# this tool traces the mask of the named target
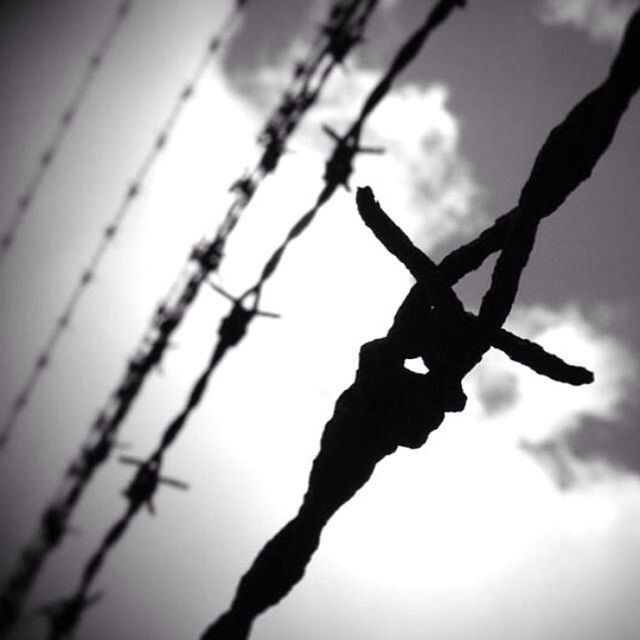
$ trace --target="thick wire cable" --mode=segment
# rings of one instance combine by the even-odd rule
[[[257,616],[280,601],[300,581],[320,541],[321,532],[334,513],[354,496],[369,480],[378,462],[401,447],[419,448],[444,419],[446,413],[462,411],[467,401],[460,382],[479,361],[510,310],[522,270],[526,263],[539,221],[554,212],[577,186],[587,178],[610,143],[628,103],[640,87],[640,68],[637,63],[640,46],[640,9],[633,16],[607,79],[600,87],[583,99],[549,135],[538,156],[520,197],[518,214],[513,216],[501,241],[503,248],[496,265],[489,293],[483,301],[478,319],[467,314],[436,265],[419,251],[383,211],[368,188],[358,191],[359,214],[385,247],[407,267],[417,281],[398,311],[388,335],[362,346],[355,381],[338,399],[335,410],[322,435],[320,449],[311,469],[308,487],[297,514],[263,548],[247,573],[242,577],[230,608],[205,631],[202,640],[245,640]],[[404,358],[421,356],[429,371],[419,375],[404,368]]]

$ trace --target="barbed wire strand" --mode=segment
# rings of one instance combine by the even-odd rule
[[[362,346],[355,381],[338,399],[335,410],[322,435],[320,450],[312,466],[308,487],[297,515],[265,545],[247,573],[242,577],[230,608],[203,633],[202,640],[245,640],[257,615],[276,604],[301,580],[329,518],[369,480],[378,462],[401,446],[417,448],[423,445],[431,432],[440,426],[447,412],[463,411],[466,400],[460,381],[478,363],[510,309],[539,219],[553,212],[589,174],[609,144],[628,103],[640,84],[640,68],[636,65],[640,48],[640,9],[633,16],[607,81],[578,104],[546,140],[520,197],[521,212],[510,225],[488,294],[484,299],[479,318],[471,321],[452,291],[444,286],[437,267],[427,256],[417,259],[417,250],[381,209],[369,188],[358,192],[358,208],[366,224],[379,230],[375,236],[419,278],[401,307],[387,336]],[[404,359],[419,354],[429,369],[425,375],[403,369]],[[453,328],[447,320],[457,316]]]
[[[61,312],[38,355],[20,391],[14,399],[0,433],[0,451],[6,448],[19,418],[29,403],[43,375],[50,365],[56,348],[70,325],[84,295],[93,283],[97,270],[136,200],[144,183],[156,161],[163,151],[187,103],[190,99],[208,67],[212,57],[223,44],[225,34],[229,33],[238,16],[238,4],[233,8],[217,33],[209,39],[204,53],[189,81],[183,86],[171,108],[158,134],[143,158],[113,215],[101,234],[97,244],[87,263],[66,300]]]
[[[307,60],[296,64],[292,83],[283,100],[268,120],[260,140],[264,150],[251,179],[244,177],[231,186],[238,196],[211,243],[203,241],[194,246],[188,265],[196,265],[194,273],[183,270],[164,301],[157,308],[150,325],[113,394],[92,424],[87,439],[69,466],[56,494],[42,514],[35,533],[18,558],[0,593],[0,638],[16,621],[27,597],[48,556],[58,547],[67,532],[72,515],[84,492],[117,443],[118,431],[139,393],[147,377],[160,363],[174,333],[186,315],[208,275],[216,269],[222,256],[221,248],[237,222],[239,209],[248,204],[263,178],[275,170],[288,138],[295,130],[308,109],[312,106],[334,67],[342,62],[352,47],[360,40],[365,26],[377,3],[373,0],[338,0],[332,5],[327,22],[321,28]]]
[[[84,72],[55,126],[53,133],[41,153],[39,159],[28,180],[25,188],[17,202],[10,218],[0,237],[0,273],[22,226],[32,209],[42,184],[58,155],[62,145],[85,101],[86,97],[113,45],[118,34],[129,16],[134,0],[124,0],[119,2],[104,34],[90,57]]]
[[[24,409],[41,375],[50,362],[51,355],[63,333],[67,328],[84,290],[89,284],[110,242],[124,219],[132,202],[160,152],[164,149],[171,133],[175,127],[184,107],[202,78],[212,57],[224,43],[226,36],[232,29],[239,16],[239,11],[246,5],[245,1],[236,3],[217,33],[209,39],[206,50],[189,81],[182,89],[152,146],[139,166],[134,180],[102,238],[79,282],[76,286],[21,392],[14,402],[13,411],[6,423],[0,439],[0,449],[5,446],[19,413]],[[70,486],[62,486],[58,498],[53,500],[42,516],[37,533],[32,542],[25,547],[14,570],[10,575],[0,596],[0,639],[12,628],[48,552],[58,544],[64,533],[73,508],[78,500],[83,488],[78,484],[88,476],[88,468],[106,458],[105,442],[98,442],[93,448],[83,447],[79,458],[67,471],[67,480],[72,479]],[[128,368],[135,369],[136,363],[131,361]]]

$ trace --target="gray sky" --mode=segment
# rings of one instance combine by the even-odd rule
[[[635,100],[593,176],[543,225],[521,287],[511,327],[597,374],[593,387],[574,389],[536,378],[492,352],[465,382],[470,404],[464,415],[449,419],[419,452],[400,451],[381,465],[371,482],[331,523],[302,583],[276,608],[259,619],[252,636],[258,640],[297,638],[505,639],[635,639],[638,622],[640,535],[640,438],[637,434],[640,295],[637,286],[640,107]],[[256,322],[248,340],[221,367],[198,414],[167,459],[166,472],[191,484],[189,493],[166,489],[158,495],[156,518],[141,515],[97,582],[107,597],[87,614],[78,638],[194,637],[228,605],[237,581],[260,547],[297,509],[320,435],[337,395],[352,380],[359,343],[384,333],[410,282],[358,221],[352,195],[342,192],[287,256],[264,297],[265,308],[282,313],[282,320]],[[114,385],[156,305],[176,276],[193,242],[215,227],[229,201],[228,187],[257,157],[254,138],[288,77],[294,52],[304,51],[327,3],[253,0],[226,58],[214,64],[152,172],[22,421],[7,454],[0,461],[0,575],[4,575],[88,425]],[[359,162],[353,184],[371,184],[387,209],[435,260],[513,205],[547,132],[607,73],[626,6],[625,2],[469,0],[436,34],[365,131],[365,139],[389,150]],[[139,0],[109,54],[41,190],[0,280],[0,408],[7,409],[109,217],[227,8],[225,2]],[[59,0],[54,3],[22,2],[1,8],[0,220],[6,220],[114,8],[110,0]],[[386,1],[363,46],[329,86],[324,101],[293,142],[277,176],[267,181],[230,243],[221,281],[234,292],[250,284],[271,249],[317,194],[327,142],[317,132],[322,121],[344,126],[356,114],[362,97],[426,9],[419,0]],[[207,360],[226,301],[206,291],[122,432],[131,454],[145,457]],[[125,504],[119,494],[131,469],[112,463],[99,477],[73,520],[78,531],[51,561],[31,601],[33,607],[69,593],[90,550]],[[469,308],[476,307],[490,275],[486,268],[457,287]],[[19,628],[19,638],[38,637],[40,621],[34,615]],[[559,468],[571,478],[565,491],[556,486]],[[526,453],[522,441],[545,454]]]

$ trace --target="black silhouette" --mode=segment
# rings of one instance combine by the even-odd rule
[[[368,481],[378,462],[401,446],[419,448],[442,421],[446,412],[462,410],[466,401],[460,381],[480,361],[509,312],[541,218],[551,214],[589,174],[609,144],[624,110],[640,85],[640,69],[637,64],[640,47],[640,9],[633,16],[606,81],[597,89],[585,97],[550,134],[521,193],[517,209],[474,243],[468,254],[464,247],[448,259],[459,263],[461,276],[466,271],[465,254],[476,260],[497,249],[502,249],[477,319],[466,313],[448,284],[444,271],[413,246],[376,203],[370,189],[359,189],[357,201],[361,217],[387,249],[402,261],[418,281],[398,310],[388,336],[362,345],[355,381],[338,399],[332,419],[327,423],[321,441],[320,450],[313,464],[306,493],[298,513],[262,549],[249,571],[242,577],[231,607],[202,635],[203,640],[239,640],[248,637],[255,617],[282,599],[303,576],[306,567],[318,545],[322,530],[332,515]],[[428,374],[418,374],[403,369],[404,359],[420,356],[428,368]]]
[[[263,154],[254,171],[243,179],[243,189],[237,189],[238,181],[231,187],[238,196],[228,211],[213,240],[199,242],[192,251],[186,273],[182,274],[164,301],[157,308],[149,328],[129,364],[120,383],[92,425],[86,442],[69,465],[61,486],[46,511],[55,510],[62,524],[69,521],[81,497],[98,469],[107,459],[116,443],[117,433],[148,376],[160,363],[174,332],[186,316],[202,285],[219,266],[226,241],[261,181],[277,166],[271,157],[267,163]],[[277,136],[283,150],[285,141],[295,131],[301,120],[317,98],[335,66],[328,39],[321,31],[306,60],[296,64],[291,88],[285,93],[285,99],[268,121],[265,130]],[[61,535],[52,541],[43,526],[39,526],[30,542],[22,552],[0,595],[0,637],[15,624],[22,606],[46,559],[60,543]],[[363,30],[377,3],[373,0],[338,0],[332,7],[327,25],[357,34]],[[56,344],[62,332],[69,323],[75,303],[61,315],[52,344]],[[15,400],[13,413],[16,417],[26,404],[29,392],[24,392]],[[32,390],[36,380],[34,375],[23,388]],[[295,109],[282,106],[291,102],[291,95],[295,95]],[[218,47],[215,37],[210,44],[210,48]],[[261,143],[265,145],[265,138],[261,135]],[[192,261],[197,268],[193,273]]]

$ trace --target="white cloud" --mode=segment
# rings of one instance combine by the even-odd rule
[[[460,124],[448,105],[449,89],[441,83],[433,83],[426,86],[399,83],[375,110],[367,121],[361,141],[363,145],[384,148],[384,155],[361,155],[356,158],[352,185],[371,185],[392,216],[401,220],[406,230],[415,237],[423,249],[428,250],[457,234],[466,234],[477,229],[486,221],[482,205],[483,189],[475,179],[473,168],[460,149]],[[348,71],[338,72],[330,79],[320,101],[302,128],[302,136],[295,139],[291,146],[299,153],[307,153],[312,149],[326,159],[332,147],[328,138],[321,130],[321,124],[328,124],[339,133],[344,133],[357,116],[364,99],[381,76],[381,72],[360,68],[352,62]],[[263,99],[270,94],[272,103],[281,87],[281,76],[269,68],[260,70],[252,82],[254,90]]]
[[[626,0],[544,0],[539,12],[539,17],[544,24],[552,26],[568,26],[583,32],[596,41],[617,44],[621,38],[628,20],[632,13],[637,7],[637,3]]]
[[[517,424],[517,428],[510,430],[512,437],[539,441],[573,427],[586,417],[600,420],[615,421],[619,419],[622,406],[638,384],[638,364],[622,343],[607,332],[606,311],[594,310],[588,313],[571,304],[560,310],[551,310],[542,306],[515,309],[508,325],[514,332],[537,341],[549,351],[562,357],[570,363],[584,366],[595,372],[595,381],[589,385],[572,387],[551,381],[507,360],[503,355],[494,351],[487,354],[481,366],[468,377],[469,393],[480,400],[480,410],[486,413],[486,407],[482,406],[483,389],[487,384],[487,379],[498,380],[505,378],[509,386],[517,388],[517,399],[498,419]]]

